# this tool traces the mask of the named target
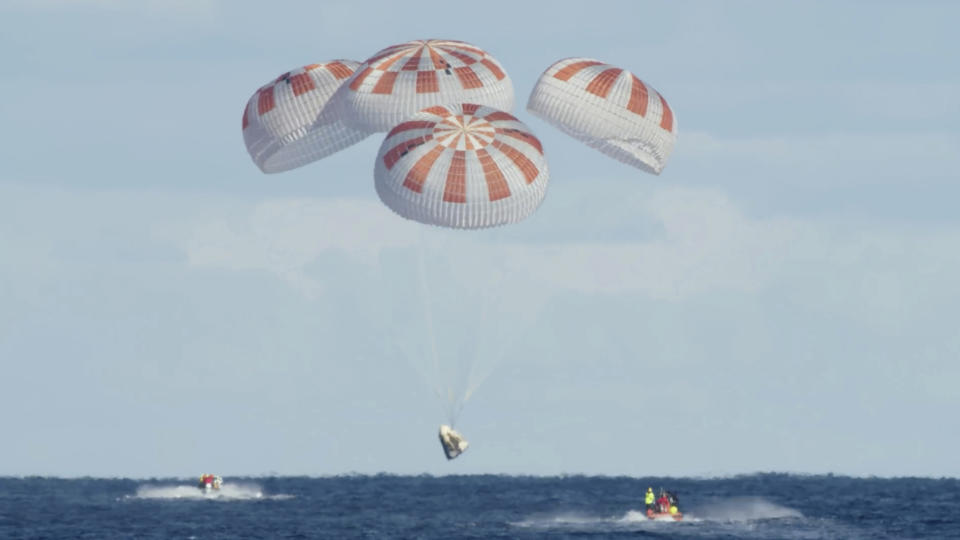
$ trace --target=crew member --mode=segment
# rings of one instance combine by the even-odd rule
[[[653,492],[652,487],[648,487],[645,496],[645,503],[647,512],[653,511],[655,499],[655,496]]]
[[[660,495],[656,502],[657,504],[657,511],[663,513],[669,512],[670,504],[669,499],[663,490]]]
[[[666,493],[669,503],[669,511],[671,515],[675,514],[679,512],[679,500],[677,496],[672,492],[668,492]]]

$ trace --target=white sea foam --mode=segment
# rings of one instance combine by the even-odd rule
[[[584,514],[566,513],[549,515],[534,517],[517,524],[522,526],[524,525],[536,527],[537,526],[562,525],[582,525],[596,523],[603,520],[602,518],[592,517]]]
[[[540,514],[512,524],[513,526],[538,529],[591,530],[634,530],[638,528],[660,527],[670,523],[681,524],[699,523],[705,525],[710,522],[722,526],[761,520],[769,520],[787,518],[804,518],[800,512],[757,497],[735,497],[707,502],[689,510],[685,509],[682,521],[678,521],[666,516],[651,521],[643,509],[629,510],[621,516],[591,516],[581,513]],[[687,533],[692,533],[688,528]]]
[[[629,510],[628,512],[616,521],[620,523],[630,523],[651,521],[651,519],[647,517],[645,511],[641,510]],[[675,518],[668,516],[663,516],[652,520],[653,521],[676,522]],[[697,521],[696,519],[692,519],[688,514],[683,514],[683,521]]]
[[[542,529],[589,530],[612,530],[633,529],[640,523],[648,523],[652,521],[677,522],[671,518],[666,518],[655,520],[648,519],[644,511],[638,510],[632,510],[621,516],[591,516],[581,513],[566,513],[532,516],[522,521],[511,523],[515,526],[527,528]]]
[[[137,488],[137,493],[130,498],[145,499],[192,499],[201,500],[205,499],[225,501],[267,499],[275,500],[293,498],[289,495],[265,495],[260,486],[253,484],[231,483],[227,482],[223,484],[220,490],[205,492],[194,486],[186,485],[142,485]]]
[[[698,505],[695,511],[695,517],[700,520],[733,522],[789,518],[802,518],[803,514],[796,510],[776,504],[759,497],[733,497],[714,501]]]

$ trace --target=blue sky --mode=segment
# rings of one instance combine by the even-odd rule
[[[15,0],[0,6],[0,123],[0,419],[0,475],[189,476],[208,469],[223,474],[449,473],[719,475],[765,471],[891,475],[958,476],[960,352],[960,221],[956,213],[960,164],[960,41],[954,29],[960,8],[950,2],[486,2],[482,4],[221,1]],[[396,217],[376,199],[371,171],[381,135],[296,171],[263,176],[245,153],[240,130],[242,108],[256,88],[290,68],[340,58],[360,60],[393,43],[432,37],[459,39],[484,47],[506,67],[517,93],[515,113],[541,138],[551,168],[550,188],[540,211],[522,224],[479,233],[445,234]],[[662,176],[644,175],[569,138],[522,109],[536,78],[552,61],[586,55],[629,69],[666,96],[678,118],[679,142]],[[425,380],[414,261],[426,257],[430,302],[441,328],[471,326],[460,307],[481,305],[479,290],[496,291],[487,318],[440,344],[454,359],[476,354],[489,372],[456,424],[472,442],[470,452],[448,464],[434,437],[444,409]]]

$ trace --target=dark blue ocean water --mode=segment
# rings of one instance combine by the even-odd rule
[[[0,478],[0,538],[173,538],[196,539],[243,538],[682,538],[861,539],[960,538],[960,479],[859,479],[835,476],[804,476],[761,474],[720,479],[689,479],[605,477],[413,476],[349,476],[322,478],[225,478],[225,487],[217,497],[204,497],[192,485],[192,479],[92,479]],[[650,522],[643,517],[642,496],[647,486],[671,488],[678,494],[687,519],[682,522]]]

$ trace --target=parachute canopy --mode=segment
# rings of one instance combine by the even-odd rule
[[[675,143],[677,129],[676,120],[665,99],[629,71],[590,58],[568,58],[554,63],[540,77],[530,95],[527,109],[575,138],[620,161],[654,174],[659,174],[665,166]]]
[[[375,187],[382,201],[401,216],[424,223],[454,228],[484,228],[520,221],[528,216],[539,206],[545,195],[549,174],[541,143],[524,124],[508,113],[491,107],[474,104],[429,107],[406,119],[391,130],[382,143],[375,163]]]
[[[296,168],[341,150],[365,138],[369,133],[347,127],[331,113],[324,111],[324,117],[320,118],[321,113],[337,90],[354,72],[359,63],[351,60],[336,60],[326,63],[309,65],[283,74],[256,91],[247,103],[242,120],[243,137],[249,154],[258,167],[265,173],[276,173]]]
[[[388,131],[411,114],[430,106],[457,103],[477,103],[508,111],[512,110],[514,99],[513,84],[500,63],[480,48],[464,42],[447,40],[416,40],[383,49],[368,59],[347,82],[336,99],[347,122],[352,126],[363,131],[376,132]]]
[[[466,450],[469,444],[462,435],[455,431],[447,425],[440,425],[439,438],[443,447],[446,456],[448,460],[454,459]]]

